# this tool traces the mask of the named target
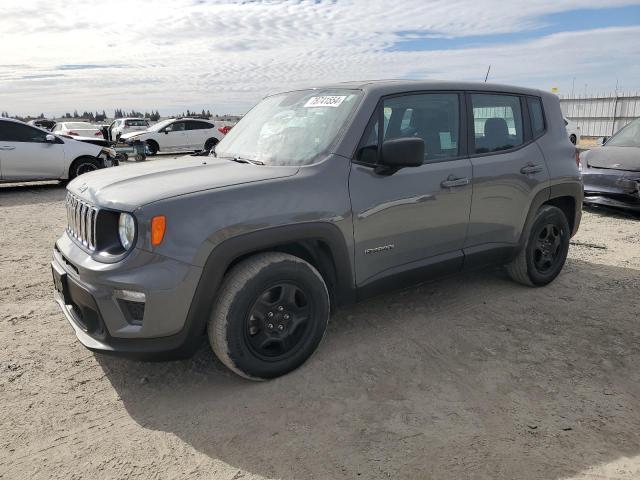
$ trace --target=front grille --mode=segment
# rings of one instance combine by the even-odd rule
[[[96,223],[98,212],[97,208],[81,200],[69,192],[66,197],[67,219],[67,233],[77,240],[83,245],[90,250],[95,250],[96,246]]]

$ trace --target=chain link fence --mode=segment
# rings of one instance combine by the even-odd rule
[[[640,117],[640,94],[623,94],[618,92],[607,95],[594,96],[560,97],[561,109],[566,118],[573,121],[580,127],[582,136],[593,137],[610,136],[634,119]]]

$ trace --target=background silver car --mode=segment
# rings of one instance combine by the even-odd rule
[[[19,121],[3,117],[0,121],[0,181],[6,182],[56,179],[65,180],[70,179],[87,172],[114,165],[116,155],[114,150],[97,145],[77,141],[71,138],[58,136],[39,128],[31,126]]]

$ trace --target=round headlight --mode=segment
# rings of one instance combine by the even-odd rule
[[[121,213],[119,217],[119,224],[118,231],[119,237],[121,244],[125,250],[129,250],[133,243],[135,236],[135,223],[132,215],[125,213]]]

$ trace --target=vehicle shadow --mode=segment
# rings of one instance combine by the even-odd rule
[[[609,217],[614,218],[625,219],[640,220],[640,211],[636,212],[635,211],[622,209],[600,205],[592,204],[584,204],[582,209],[596,215]]]
[[[333,316],[327,336],[317,353],[300,369],[280,379],[260,383],[248,382],[227,371],[204,345],[192,360],[164,363],[140,363],[97,354],[98,361],[133,419],[145,428],[171,432],[204,454],[253,474],[288,479],[311,478],[425,478],[540,479],[563,478],[618,459],[640,455],[640,332],[637,327],[640,270],[605,266],[571,259],[560,277],[548,288],[533,289],[515,285],[499,270],[460,276],[385,295],[342,310]]]
[[[44,182],[20,183],[12,183],[0,184],[0,206],[8,206],[29,205],[59,201],[61,201],[65,198],[66,192],[64,183],[57,181],[42,181]]]

